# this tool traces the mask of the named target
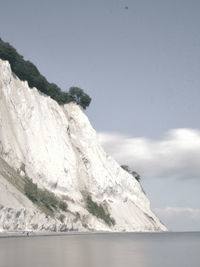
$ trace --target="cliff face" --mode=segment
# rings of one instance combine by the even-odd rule
[[[68,229],[87,230],[85,229],[116,231],[149,231],[166,230],[155,215],[151,212],[148,200],[142,190],[140,185],[132,176],[122,169],[110,156],[105,153],[99,143],[95,132],[88,119],[79,106],[73,103],[60,106],[49,97],[40,93],[36,88],[30,89],[27,83],[19,80],[12,72],[8,62],[0,60],[0,157],[4,163],[21,177],[28,176],[40,187],[53,191],[59,197],[64,197],[67,201],[69,211],[65,213],[66,218],[62,224],[55,218],[49,219],[49,231],[54,223],[58,231],[63,224]],[[19,227],[15,229],[34,229],[30,213],[36,211],[39,215],[37,224],[41,224],[40,217],[43,213],[23,195],[23,205],[15,205],[17,200],[11,199],[13,195],[10,183],[7,187],[10,193],[0,197],[0,229],[6,229],[2,220],[10,208],[16,211],[22,208],[27,211],[25,216],[27,221],[26,227],[19,223]],[[102,220],[94,216],[86,210],[85,195],[91,195],[93,200],[97,203],[103,205],[115,221],[115,225],[109,226]],[[0,177],[0,190],[5,191],[5,177],[2,173]],[[45,228],[45,223],[36,230]],[[77,213],[81,216],[74,217]],[[16,191],[17,195],[22,193]],[[10,201],[4,200],[9,198]]]

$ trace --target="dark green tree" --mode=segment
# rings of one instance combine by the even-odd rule
[[[84,92],[81,88],[77,87],[70,87],[69,92],[69,96],[70,100],[75,102],[79,105],[83,107],[83,109],[86,109],[89,105],[91,101],[91,100],[90,96],[85,93]]]

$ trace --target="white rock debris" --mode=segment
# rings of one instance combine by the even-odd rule
[[[57,231],[75,229],[79,231],[95,230],[100,231],[166,231],[166,228],[150,210],[150,204],[139,183],[128,173],[121,168],[115,160],[105,153],[99,142],[95,131],[81,108],[76,103],[71,103],[61,106],[54,100],[40,92],[35,88],[29,88],[28,83],[20,80],[12,72],[8,62],[0,59],[0,158],[4,161],[14,170],[19,172],[22,177],[26,175],[41,187],[52,191],[58,196],[63,196],[67,199],[70,212],[66,213],[64,224],[55,218],[48,217],[24,195],[11,184],[1,175],[0,180],[0,230],[42,230]],[[93,200],[104,205],[116,222],[114,226],[109,226],[102,220],[87,212],[84,195],[91,194]],[[75,217],[74,213],[79,213],[79,218]]]

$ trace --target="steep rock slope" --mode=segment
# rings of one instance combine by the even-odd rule
[[[67,212],[67,219],[65,222],[61,222],[58,216],[53,216],[53,217],[48,214],[38,206],[33,204],[24,194],[23,190],[24,178],[7,164],[4,160],[0,158],[0,232],[4,230],[5,231],[32,231],[30,230],[39,231],[68,231],[77,229],[82,230],[88,230],[83,227],[81,222],[77,220],[75,214]]]
[[[59,106],[56,102],[49,97],[40,93],[36,88],[30,89],[27,83],[19,80],[12,72],[8,62],[0,60],[0,157],[23,177],[25,175],[29,177],[41,187],[53,191],[57,196],[61,196],[68,200],[68,206],[71,214],[80,214],[75,221],[72,217],[72,222],[79,220],[82,226],[76,225],[77,230],[89,229],[115,231],[161,231],[166,229],[155,215],[151,212],[149,202],[142,190],[140,184],[129,174],[125,171],[108,155],[103,150],[98,141],[95,130],[92,127],[88,119],[79,106],[74,103],[67,104],[63,106]],[[115,221],[115,225],[108,225],[102,220],[89,213],[86,208],[86,195],[91,195],[93,200],[103,206]],[[33,209],[25,203],[24,202],[24,209]],[[65,224],[66,224],[70,214],[66,214]]]

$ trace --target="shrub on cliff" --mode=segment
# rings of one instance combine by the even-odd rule
[[[97,203],[92,200],[91,196],[88,195],[86,201],[86,206],[88,211],[92,214],[98,218],[103,219],[101,220],[105,220],[103,221],[110,226],[113,225],[115,225],[115,221],[110,215],[108,212],[106,212],[104,208],[101,204],[99,206]]]
[[[64,214],[60,214],[59,219],[63,224],[65,217],[65,215]]]
[[[50,192],[51,191],[43,190],[39,189],[38,196],[39,194],[39,201],[41,201],[45,206],[51,210],[52,210],[52,208],[58,209],[57,208],[58,201],[54,193]]]
[[[32,182],[32,180],[26,177],[25,183],[24,186],[24,191],[27,196],[30,200],[39,204],[41,204],[47,208],[51,211],[53,211],[54,208],[56,210],[58,207],[64,211],[68,210],[67,209],[67,204],[63,201],[58,199],[55,195],[55,194],[45,189],[44,190],[39,188],[38,188],[37,184]]]
[[[27,195],[30,200],[34,202],[38,200],[38,191],[37,184],[34,184],[31,179],[27,179],[27,180],[24,186],[24,191],[26,195]]]
[[[64,211],[67,211],[68,205],[66,204],[67,203],[61,200],[59,203],[59,208]]]
[[[140,182],[141,177],[140,176],[137,172],[130,170],[128,166],[126,165],[121,165],[121,169],[122,168],[129,173],[139,182]]]

